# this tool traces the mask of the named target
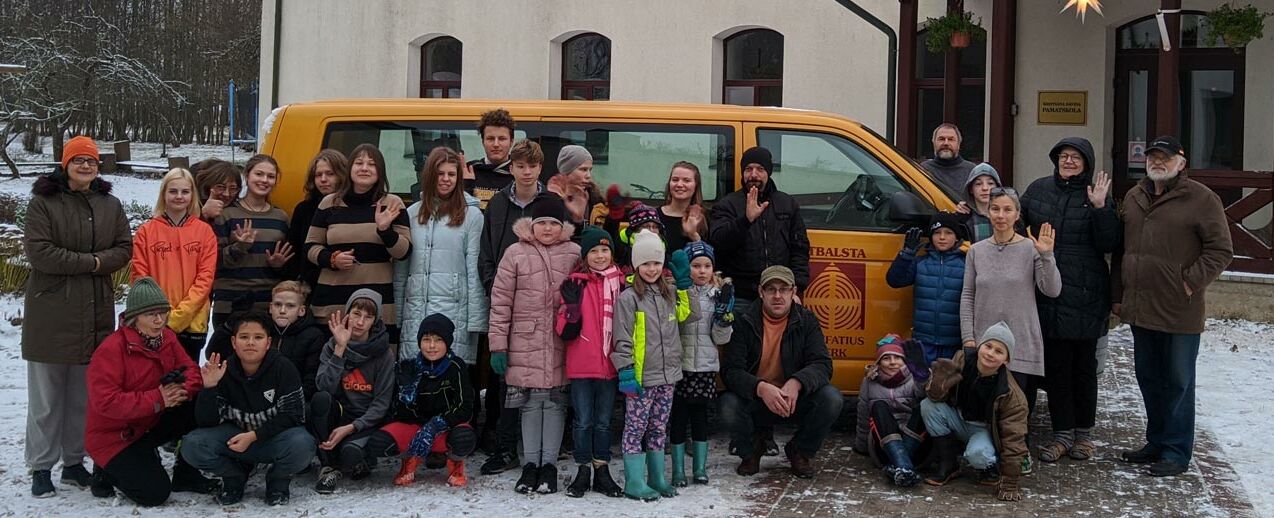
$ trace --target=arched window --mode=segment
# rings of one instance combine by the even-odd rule
[[[462,43],[454,37],[444,36],[430,40],[421,46],[421,57],[420,98],[461,98],[461,83]]]
[[[609,39],[597,33],[584,33],[566,40],[562,45],[562,85],[561,98],[565,100],[610,100],[610,83],[611,43]]]
[[[783,38],[782,34],[769,29],[751,29],[736,34],[724,39],[724,66],[722,102],[726,104],[753,106],[782,106]]]

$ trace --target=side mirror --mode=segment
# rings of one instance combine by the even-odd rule
[[[933,213],[933,209],[914,193],[906,191],[899,191],[892,195],[889,202],[889,217],[896,222],[905,224],[926,225]]]

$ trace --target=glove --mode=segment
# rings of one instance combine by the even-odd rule
[[[566,322],[573,323],[579,322],[582,316],[580,305],[584,289],[584,285],[582,281],[575,279],[571,279],[562,283],[560,290],[566,314],[565,313]]]
[[[160,385],[179,384],[184,384],[186,380],[184,372],[181,368],[177,368],[163,375],[160,381]]]
[[[918,250],[921,242],[921,237],[923,233],[922,229],[918,227],[913,227],[906,232],[904,240],[903,252],[909,253],[914,255]]]
[[[445,420],[440,416],[434,416],[421,427],[412,439],[408,448],[407,452],[410,456],[425,457],[431,452],[432,446],[437,436],[447,430],[448,426]]]
[[[998,483],[997,492],[997,499],[1001,501],[1021,501],[1022,495],[1018,483],[1018,477],[1012,476],[1006,476],[1002,475]]]
[[[508,360],[507,353],[503,352],[491,352],[490,363],[492,368],[497,375],[503,376],[508,368]]]
[[[607,188],[606,197],[606,203],[608,210],[608,218],[612,220],[622,220],[625,216],[625,208],[624,197],[621,193],[618,184],[612,184]]]
[[[687,254],[682,250],[676,250],[671,255],[668,266],[674,277],[676,287],[679,291],[688,289],[692,286],[692,282],[690,274],[690,263]]]
[[[730,325],[734,320],[733,310],[735,303],[734,286],[730,280],[726,280],[718,292],[713,310],[713,319],[719,325],[724,327]]]
[[[630,366],[620,370],[618,373],[619,377],[619,391],[629,397],[636,397],[642,395],[643,389],[637,381],[634,368]]]
[[[905,362],[913,377],[918,383],[922,383],[929,378],[930,372],[924,347],[923,342],[919,340],[912,339],[902,343],[902,347],[904,352]]]

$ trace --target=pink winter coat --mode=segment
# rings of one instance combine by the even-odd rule
[[[566,342],[566,371],[568,379],[617,379],[617,373],[609,358],[613,344],[611,333],[615,301],[624,284],[624,273],[613,266],[602,272],[575,272],[570,275],[571,280],[582,280],[585,284],[580,303],[581,319],[579,337]],[[560,308],[558,312],[558,330],[565,326],[566,317],[564,309]],[[609,279],[612,288],[608,296],[606,287]]]
[[[489,326],[490,352],[507,352],[509,366],[505,376],[506,383],[514,387],[547,389],[567,385],[564,343],[555,332],[555,317],[560,301],[560,286],[573,270],[580,259],[580,245],[569,241],[575,227],[568,223],[563,225],[557,243],[546,247],[533,238],[531,218],[520,218],[512,228],[520,240],[508,248],[500,262],[491,293]]]

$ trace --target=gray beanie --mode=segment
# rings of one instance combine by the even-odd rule
[[[357,299],[364,298],[368,299],[373,303],[376,308],[376,316],[379,321],[383,300],[381,295],[372,289],[366,288],[361,288],[351,294],[345,305],[345,313],[348,314],[352,305]]]
[[[567,174],[572,172],[577,168],[587,162],[591,162],[593,158],[589,152],[584,147],[577,145],[569,145],[562,148],[559,153],[557,161],[557,169],[559,174]]]
[[[985,330],[979,342],[979,346],[989,341],[994,340],[1003,343],[1008,353],[1008,360],[1012,358],[1012,350],[1015,344],[1015,338],[1009,326],[1004,321],[1000,321]]]

